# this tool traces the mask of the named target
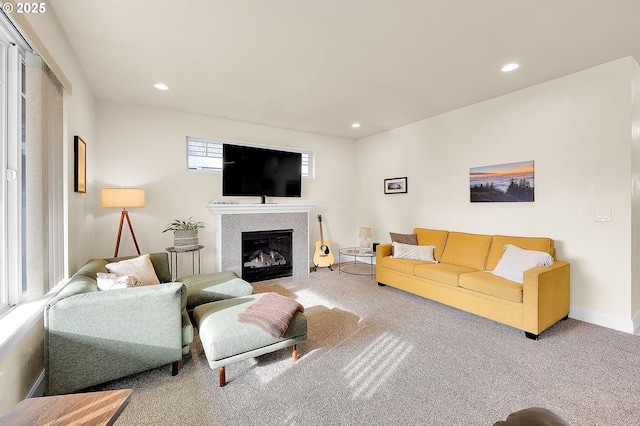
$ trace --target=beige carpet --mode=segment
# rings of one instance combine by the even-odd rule
[[[99,390],[130,388],[134,390],[131,401],[116,425],[491,425],[514,411],[533,406],[546,407],[574,425],[637,425],[640,418],[638,395],[640,384],[640,337],[569,319],[544,332],[538,342],[526,339],[523,332],[389,287],[379,287],[374,280],[321,269],[305,280],[287,278],[254,284],[256,291],[273,291],[295,298],[304,305],[308,321],[309,340],[299,345],[300,359],[294,364],[287,349],[232,365],[227,368],[227,386],[219,389],[217,371],[210,370],[198,339],[185,359],[178,376],[171,377],[169,366],[153,370],[93,388]]]

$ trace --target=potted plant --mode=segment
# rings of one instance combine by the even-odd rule
[[[182,220],[176,219],[172,222],[168,224],[162,232],[173,231],[174,233],[174,247],[176,251],[185,251],[190,250],[198,246],[198,229],[205,228],[205,223],[198,221],[194,221],[191,216],[188,220]]]

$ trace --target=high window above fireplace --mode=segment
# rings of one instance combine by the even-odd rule
[[[285,230],[276,230],[262,231],[242,232],[242,278],[249,282],[254,282],[283,277],[293,276],[293,257],[292,253],[293,229],[287,229]]]

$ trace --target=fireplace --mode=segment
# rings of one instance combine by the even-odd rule
[[[293,254],[292,256],[293,231],[291,228],[286,230],[255,231],[249,232],[242,232],[242,278],[249,282],[255,282],[282,277],[293,276]]]
[[[238,276],[242,276],[243,257],[241,232],[247,232],[267,230],[293,229],[292,247],[293,277],[308,279],[310,272],[310,260],[311,256],[309,242],[309,212],[316,206],[312,204],[241,204],[237,203],[221,204],[210,202],[207,207],[213,215],[214,223],[212,227],[214,240],[212,250],[214,271],[234,271]]]

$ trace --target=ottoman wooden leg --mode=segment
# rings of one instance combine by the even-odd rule
[[[297,346],[295,343],[292,348],[292,361],[295,362],[297,361]]]
[[[221,387],[225,386],[226,382],[225,371],[225,367],[220,367],[219,370],[219,386]]]

